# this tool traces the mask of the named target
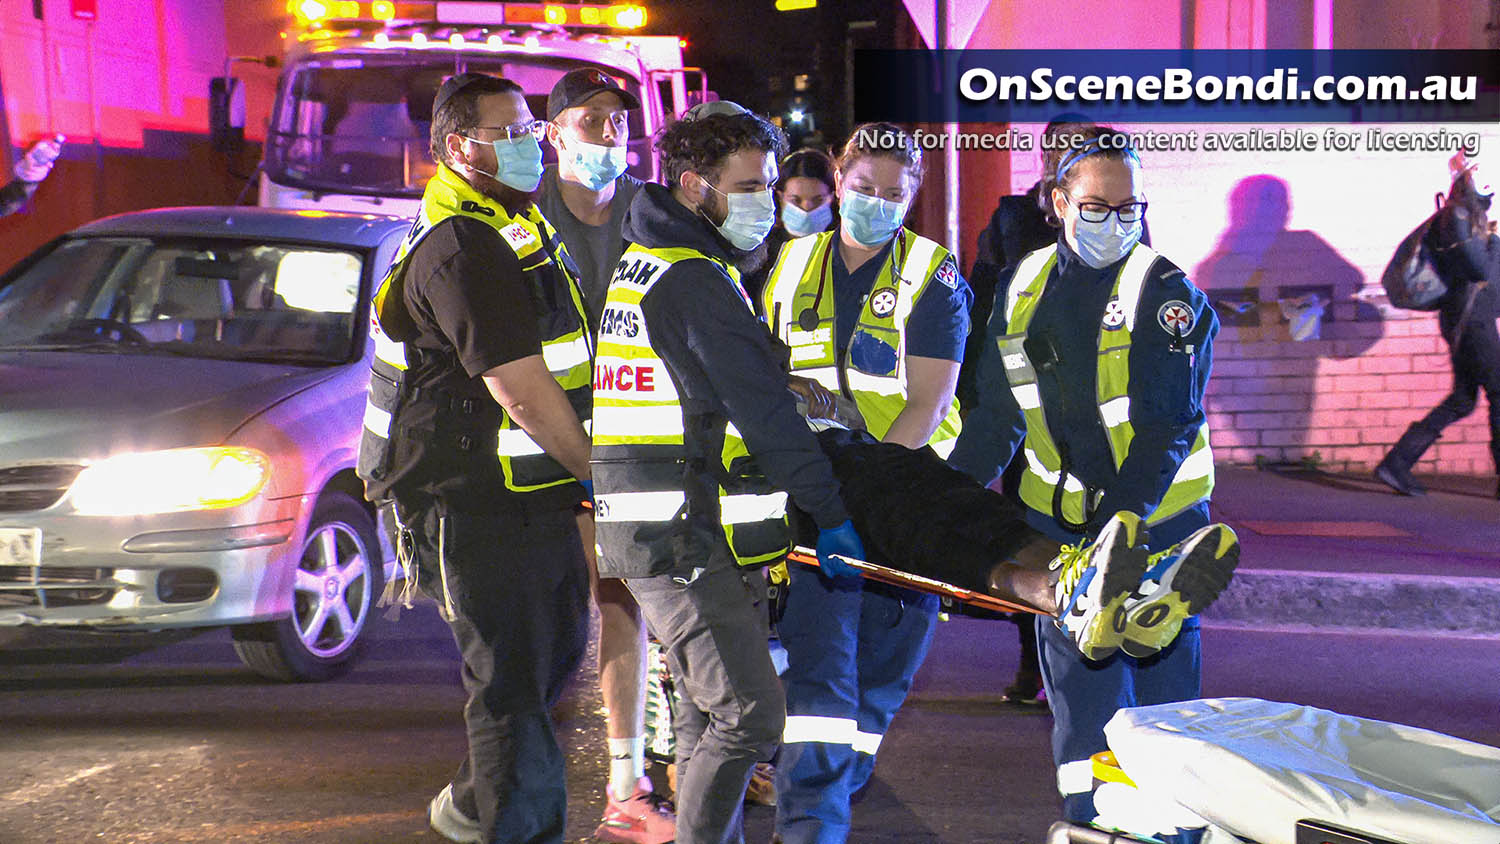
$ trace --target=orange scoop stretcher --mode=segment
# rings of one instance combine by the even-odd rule
[[[864,578],[921,592],[948,597],[957,602],[992,611],[1005,613],[1018,612],[1041,615],[1047,614],[1037,608],[1010,602],[985,594],[919,575],[840,555],[839,559],[859,571]],[[787,557],[788,561],[819,567],[816,550],[802,546],[795,546]],[[586,500],[580,503],[586,509],[593,510],[593,502]]]
[[[1021,604],[1009,602],[992,596],[919,575],[844,556],[838,555],[838,559],[858,570],[864,578],[921,592],[950,597],[953,601],[996,612],[1021,612],[1041,615],[1045,614],[1039,609]],[[802,546],[796,546],[788,556],[789,561],[815,566],[819,565],[815,550]]]

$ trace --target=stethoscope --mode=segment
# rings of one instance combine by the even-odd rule
[[[819,285],[813,304],[799,312],[797,320],[799,326],[802,330],[810,332],[816,330],[820,322],[820,307],[830,275],[832,255],[838,244],[835,238],[830,238],[830,244],[823,257],[819,278]],[[905,254],[900,261],[896,261],[896,248],[901,245],[901,229],[895,236],[897,243],[891,250],[887,260],[895,266],[903,266]]]

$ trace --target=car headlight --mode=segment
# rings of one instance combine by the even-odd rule
[[[118,455],[89,466],[80,473],[72,487],[72,502],[75,509],[88,515],[139,515],[170,512],[230,508],[251,500],[265,487],[270,475],[270,459],[261,451],[244,447],[204,447]]]

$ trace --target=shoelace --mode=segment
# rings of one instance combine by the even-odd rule
[[[1075,544],[1066,544],[1060,547],[1058,555],[1049,563],[1049,570],[1060,570],[1059,583],[1064,592],[1070,591],[1088,567],[1088,551],[1092,543],[1086,540]]]

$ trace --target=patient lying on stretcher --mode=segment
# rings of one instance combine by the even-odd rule
[[[978,484],[927,449],[915,450],[879,441],[864,430],[852,403],[821,390],[811,390],[794,378],[792,388],[844,490],[843,498],[871,562],[1019,604],[1051,616],[1087,659],[1104,659],[1119,649],[1136,658],[1153,654],[1174,640],[1186,618],[1202,611],[1227,587],[1239,558],[1238,542],[1232,530],[1221,523],[1205,526],[1171,548],[1153,554],[1145,549],[1146,529],[1139,516],[1128,511],[1115,514],[1092,540],[1063,546],[1025,524],[1023,506]],[[800,519],[801,530],[814,530],[809,519]]]

